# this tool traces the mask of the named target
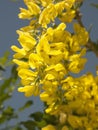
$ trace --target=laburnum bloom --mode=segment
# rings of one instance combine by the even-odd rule
[[[54,22],[55,18],[57,17],[61,19],[61,21],[65,22],[64,21],[65,18],[66,20],[66,22],[71,22],[72,20],[75,16],[75,10],[71,11],[71,9],[73,5],[75,2],[75,0],[65,0],[61,1],[57,2],[59,1],[47,0],[35,0],[37,1],[33,0],[35,1],[27,0],[29,1],[25,0],[24,1],[25,5],[26,3],[27,9],[21,8],[20,9],[19,18],[24,19],[32,19],[34,16],[38,21],[38,23],[42,25],[42,26],[46,28],[47,26],[50,22]],[[68,19],[70,20],[68,20],[64,17],[68,17],[66,16],[70,17]],[[39,5],[43,6],[43,8],[39,8],[41,7]],[[63,12],[63,16],[62,14]]]
[[[98,119],[97,117],[96,119],[97,113],[96,113],[97,111],[97,104],[95,100],[96,94],[97,92],[98,94],[98,87],[93,75],[89,73],[89,74],[83,76],[79,78],[72,78],[72,77],[65,79],[63,89],[67,91],[65,91],[66,100],[68,100],[68,104],[66,105],[66,109],[63,111],[66,111],[66,113],[71,113],[69,112],[73,111],[77,114],[76,115],[72,114],[73,115],[69,115],[68,120],[72,127],[75,128],[90,128],[88,127],[94,128],[96,127],[98,122],[94,121]],[[87,119],[90,117],[94,117],[93,119],[89,120]],[[88,117],[84,116],[84,113],[88,115]],[[95,95],[92,95],[92,93],[93,91],[94,92],[93,94]],[[94,97],[92,100],[92,96],[94,96]],[[82,123],[85,122],[84,124]],[[66,110],[67,109],[69,110]],[[79,116],[80,115],[82,116]]]
[[[15,57],[17,58],[13,61],[17,61],[17,65],[18,63],[20,67],[19,66],[18,74],[21,78],[22,80],[22,84],[26,86],[26,88],[18,89],[22,92],[24,92],[26,93],[28,87],[27,86],[32,86],[32,83],[36,83],[33,85],[36,86],[37,81],[39,86],[43,86],[42,89],[46,91],[47,86],[45,81],[46,79],[48,83],[50,80],[53,88],[57,89],[55,93],[56,97],[54,98],[56,99],[55,101],[61,98],[60,96],[58,99],[58,95],[59,88],[62,94],[62,87],[61,80],[64,79],[69,72],[67,71],[70,71],[74,73],[78,73],[83,69],[86,59],[83,59],[82,57],[85,53],[85,51],[82,51],[79,53],[76,52],[82,49],[80,45],[79,49],[74,52],[74,45],[76,46],[77,45],[71,43],[74,42],[70,32],[69,32],[65,30],[67,24],[61,23],[55,29],[49,28],[46,31],[39,39],[39,41],[35,40],[32,35],[28,32],[23,32],[19,31],[19,39],[18,39],[25,53],[26,54],[22,56],[25,58],[27,58],[27,63],[29,67],[24,70],[23,70],[21,65],[16,59],[18,59],[18,57]],[[49,85],[49,90],[48,94],[50,95],[50,90],[52,90],[50,86]],[[54,87],[55,86],[54,83],[56,83],[56,87],[56,88]],[[20,53],[21,53],[21,51],[17,52]],[[57,85],[60,86],[57,88],[57,86]],[[53,93],[52,93],[53,95],[55,94]],[[25,71],[26,73],[23,72]],[[24,76],[25,73],[25,78]],[[33,90],[34,86],[32,89]]]
[[[85,45],[87,44],[89,37],[88,33],[84,27],[82,27],[77,23],[73,22],[73,32],[69,31],[66,27],[67,26],[66,22],[70,22],[74,19],[75,15],[74,4],[77,1],[73,0],[64,0],[60,1],[56,0],[24,0],[25,4],[27,5],[27,9],[21,8],[21,13],[20,11],[19,17],[23,19],[27,18],[28,19],[32,19],[29,25],[20,29],[17,32],[19,35],[18,41],[21,47],[19,48],[16,46],[12,46],[12,50],[15,51],[14,57],[14,61],[18,66],[17,70],[18,74],[21,79],[22,86],[18,88],[18,91],[24,93],[26,97],[35,96],[39,96],[41,100],[47,104],[47,107],[45,108],[45,112],[51,115],[54,115],[58,120],[57,126],[52,125],[47,123],[47,126],[43,127],[42,130],[54,130],[61,129],[59,130],[79,129],[83,129],[87,130],[92,129],[98,129],[98,76],[94,76],[90,73],[88,73],[79,77],[74,77],[73,73],[77,74],[81,72],[84,68],[87,59],[83,57],[86,55],[86,50]],[[56,23],[55,20],[56,18],[60,20],[60,23]]]

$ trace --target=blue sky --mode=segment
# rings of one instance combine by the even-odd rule
[[[10,0],[0,0],[0,57],[3,56],[4,52],[8,50],[9,51],[12,53],[13,53],[10,48],[11,45],[16,44],[18,45],[17,39],[18,35],[16,34],[16,30],[23,26],[27,24],[27,21],[22,20],[18,19],[19,7],[24,7],[23,0],[18,0],[18,2],[13,2]],[[97,40],[98,38],[98,9],[94,8],[95,7],[90,6],[90,3],[97,3],[98,5],[98,0],[86,0],[84,5],[82,6],[81,11],[83,14],[83,19],[82,17],[83,22],[87,29],[91,26],[89,25],[93,25],[91,33],[91,39],[93,40]],[[98,58],[96,58],[95,54],[91,53],[89,53],[87,54],[88,62],[85,68],[85,71],[90,71],[94,73],[95,73],[95,69],[96,63],[98,66]],[[22,93],[18,93],[16,90],[13,95],[13,100],[11,100],[6,104],[12,104],[13,107],[17,108],[17,107],[22,105],[25,101],[26,100],[27,100]],[[33,97],[29,99],[34,99],[34,104],[36,104],[29,109],[29,112],[28,111],[24,112],[27,113],[23,115],[24,117],[25,118],[26,118],[25,115],[29,113],[30,111],[42,110],[43,107],[38,98],[34,97]]]

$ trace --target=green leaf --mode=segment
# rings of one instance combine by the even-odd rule
[[[48,124],[45,120],[41,120],[43,121],[36,122],[36,126],[39,128],[42,128]]]
[[[17,66],[15,65],[13,65],[11,69],[11,76],[10,76],[12,79],[11,83],[15,86],[16,81],[17,83],[18,77],[17,70]]]
[[[0,114],[0,124],[2,124],[6,121],[6,117],[4,116],[2,115],[4,114]]]
[[[0,95],[2,95],[6,90],[6,88],[7,90],[12,82],[13,78],[11,77],[5,80],[4,81],[2,85],[0,87]]]
[[[33,119],[36,121],[41,121],[43,116],[43,113],[41,112],[36,112],[32,114],[28,117],[34,118]]]
[[[92,6],[98,9],[98,4],[92,3],[91,2],[91,6]]]
[[[20,124],[24,125],[23,126],[27,128],[27,130],[35,130],[36,128],[36,123],[33,121],[32,120],[28,120],[28,121],[21,122]]]
[[[7,109],[6,108],[3,112],[4,115],[8,116],[12,116],[14,111],[14,109],[12,107],[8,106]]]
[[[8,121],[14,118],[17,118],[18,117],[15,113],[13,108],[9,106],[5,109],[4,109],[0,115],[0,124],[5,123],[3,122]]]
[[[43,113],[43,119],[49,124],[50,123],[51,124],[55,124],[53,125],[57,124],[57,120],[55,116],[51,115],[45,113],[44,115]]]
[[[2,65],[6,66],[8,64],[6,64],[9,58],[8,58],[10,53],[7,51],[6,51],[3,56],[4,57],[0,57],[0,65]]]
[[[11,94],[7,93],[2,93],[4,94],[0,95],[0,105],[2,105],[4,101],[10,98],[11,96]]]
[[[5,71],[5,69],[1,64],[0,67],[0,71]]]
[[[23,111],[25,109],[29,107],[33,104],[33,101],[30,100],[26,102],[25,105],[19,108],[19,111]]]
[[[12,130],[24,130],[22,128],[18,126],[18,127],[13,126],[16,127],[11,129]],[[9,130],[10,130],[10,129],[9,128]]]

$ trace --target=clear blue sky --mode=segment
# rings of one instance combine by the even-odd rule
[[[16,44],[18,45],[17,39],[16,30],[25,25],[26,25],[27,22],[22,20],[18,19],[19,7],[24,7],[23,1],[22,0],[18,0],[18,2],[13,2],[10,0],[0,0],[0,57],[3,56],[4,52],[7,50],[12,52],[10,48],[11,45]],[[91,32],[91,36],[92,40],[94,40],[98,39],[98,9],[94,8],[95,7],[90,6],[90,3],[97,3],[98,5],[98,0],[86,0],[85,3],[81,9],[81,11],[83,14],[83,22],[86,27],[89,28],[89,27],[92,23],[93,27]],[[17,107],[22,105],[25,101],[26,100],[27,100],[22,93],[18,93],[16,90],[13,95],[13,100],[11,100],[6,104],[12,104],[13,107],[17,108]],[[96,63],[98,66],[98,60],[94,54],[90,53],[88,55],[87,53],[88,62],[86,66],[86,71],[90,71],[94,73],[95,73],[95,67]],[[24,112],[23,117],[21,115],[21,120],[24,117],[24,119],[26,118],[25,115],[27,114],[31,114],[28,112],[39,110],[41,109],[42,111],[42,105],[39,101],[38,98],[33,98],[33,97],[29,99],[34,99],[34,101],[35,105],[30,108],[29,111],[25,111],[25,114]]]

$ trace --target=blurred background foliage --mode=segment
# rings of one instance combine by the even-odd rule
[[[19,119],[20,112],[21,113],[26,111],[24,110],[30,107],[30,106],[34,105],[33,101],[31,100],[26,101],[25,104],[17,109],[14,108],[10,105],[6,105],[6,101],[7,102],[13,97],[12,95],[17,86],[20,84],[17,74],[16,67],[17,67],[16,65],[12,63],[11,58],[8,58],[11,56],[10,52],[6,51],[3,56],[4,57],[0,57],[0,130],[26,130],[39,130],[46,125],[50,123],[55,125],[57,122],[54,116],[49,115],[41,111],[33,112],[29,115],[26,121],[23,121]],[[98,52],[98,42],[97,40],[94,44],[94,47],[97,52]],[[98,9],[98,4],[94,3],[91,3],[90,5],[95,8]],[[9,0],[12,2],[18,2],[18,0]],[[17,102],[17,99],[14,101]],[[45,108],[45,103],[44,106]],[[14,124],[13,122],[14,119]],[[91,51],[90,49],[89,51]]]

